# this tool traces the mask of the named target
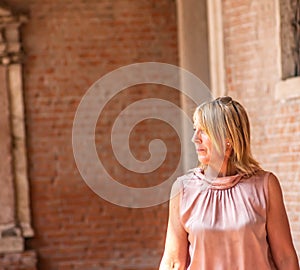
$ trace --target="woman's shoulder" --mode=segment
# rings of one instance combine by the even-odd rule
[[[195,184],[199,178],[199,176],[196,170],[198,169],[196,168],[192,168],[194,169],[189,169],[186,173],[178,177],[176,181],[182,186],[186,186],[185,185],[194,183]]]
[[[193,179],[193,178],[195,174],[195,169],[189,169],[186,173],[182,175],[177,178],[178,181],[184,181]]]
[[[178,191],[184,188],[184,187],[189,181],[194,180],[195,176],[194,169],[190,169],[184,174],[178,177],[177,178],[173,185],[172,189]]]
[[[271,171],[261,169],[249,177],[244,177],[244,181],[251,183],[256,183],[263,186],[264,188],[264,189],[268,190],[270,185],[278,185],[279,183],[279,181],[276,175]]]
[[[254,179],[258,179],[262,180],[266,179],[271,175],[272,175],[274,174],[270,171],[262,169],[258,170],[256,172],[249,176],[245,175],[244,174],[244,178]]]

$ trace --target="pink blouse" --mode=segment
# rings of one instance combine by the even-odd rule
[[[246,178],[241,175],[237,175],[228,177],[223,177],[212,180],[206,179],[199,169],[194,169],[193,171],[183,176],[178,179],[182,185],[180,208],[180,216],[182,224],[188,234],[189,248],[189,255],[187,267],[188,270],[265,270],[276,269],[275,265],[272,258],[268,241],[266,227],[266,217],[268,205],[268,177],[270,173],[263,171],[258,172],[250,178]]]

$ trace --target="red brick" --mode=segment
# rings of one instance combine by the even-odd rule
[[[29,19],[22,29],[22,37],[26,56],[24,64],[24,85],[26,120],[33,224],[36,236],[27,242],[27,246],[37,251],[39,262],[38,266],[40,270],[75,269],[117,269],[121,263],[124,269],[132,269],[132,259],[143,261],[144,257],[154,258],[153,262],[143,269],[156,269],[163,247],[167,213],[166,205],[137,210],[118,207],[101,199],[88,188],[78,173],[74,160],[72,148],[72,125],[76,109],[86,90],[103,75],[119,67],[136,62],[155,61],[178,65],[176,6],[175,1],[165,0],[146,0],[132,1],[128,0],[100,1],[96,0],[86,1],[81,0],[67,1],[50,0],[40,1],[9,0],[8,3],[13,10],[29,13]],[[137,87],[125,93],[119,101],[112,104],[106,114],[108,121],[103,123],[104,130],[100,128],[99,136],[105,134],[112,124],[112,118],[131,102],[150,96],[164,98],[178,105],[180,99],[179,94],[171,92],[162,87]],[[177,160],[170,156],[170,164],[166,164],[160,172],[155,174],[155,181],[161,181],[174,170]],[[123,172],[110,156],[109,147],[102,144],[98,144],[109,166],[119,175]],[[157,125],[154,133],[166,139],[171,146],[175,139],[169,135],[169,128],[162,125]],[[150,123],[146,123],[133,138],[138,138],[151,130]],[[146,139],[135,146],[137,156],[144,157],[143,144]],[[127,178],[123,180],[137,184],[138,180]]]

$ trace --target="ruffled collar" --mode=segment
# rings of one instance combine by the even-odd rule
[[[239,174],[234,175],[230,176],[222,177],[218,177],[214,179],[211,179],[205,176],[200,168],[197,168],[193,169],[193,171],[194,175],[199,179],[204,180],[206,184],[208,184],[209,187],[213,189],[227,189],[232,187],[236,185],[243,177],[243,175]]]

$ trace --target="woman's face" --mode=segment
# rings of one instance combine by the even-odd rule
[[[195,145],[196,150],[198,157],[199,162],[204,165],[208,165],[211,159],[212,155],[213,148],[213,144],[207,133],[200,128],[196,126],[194,126],[194,134],[192,138],[192,141]]]

